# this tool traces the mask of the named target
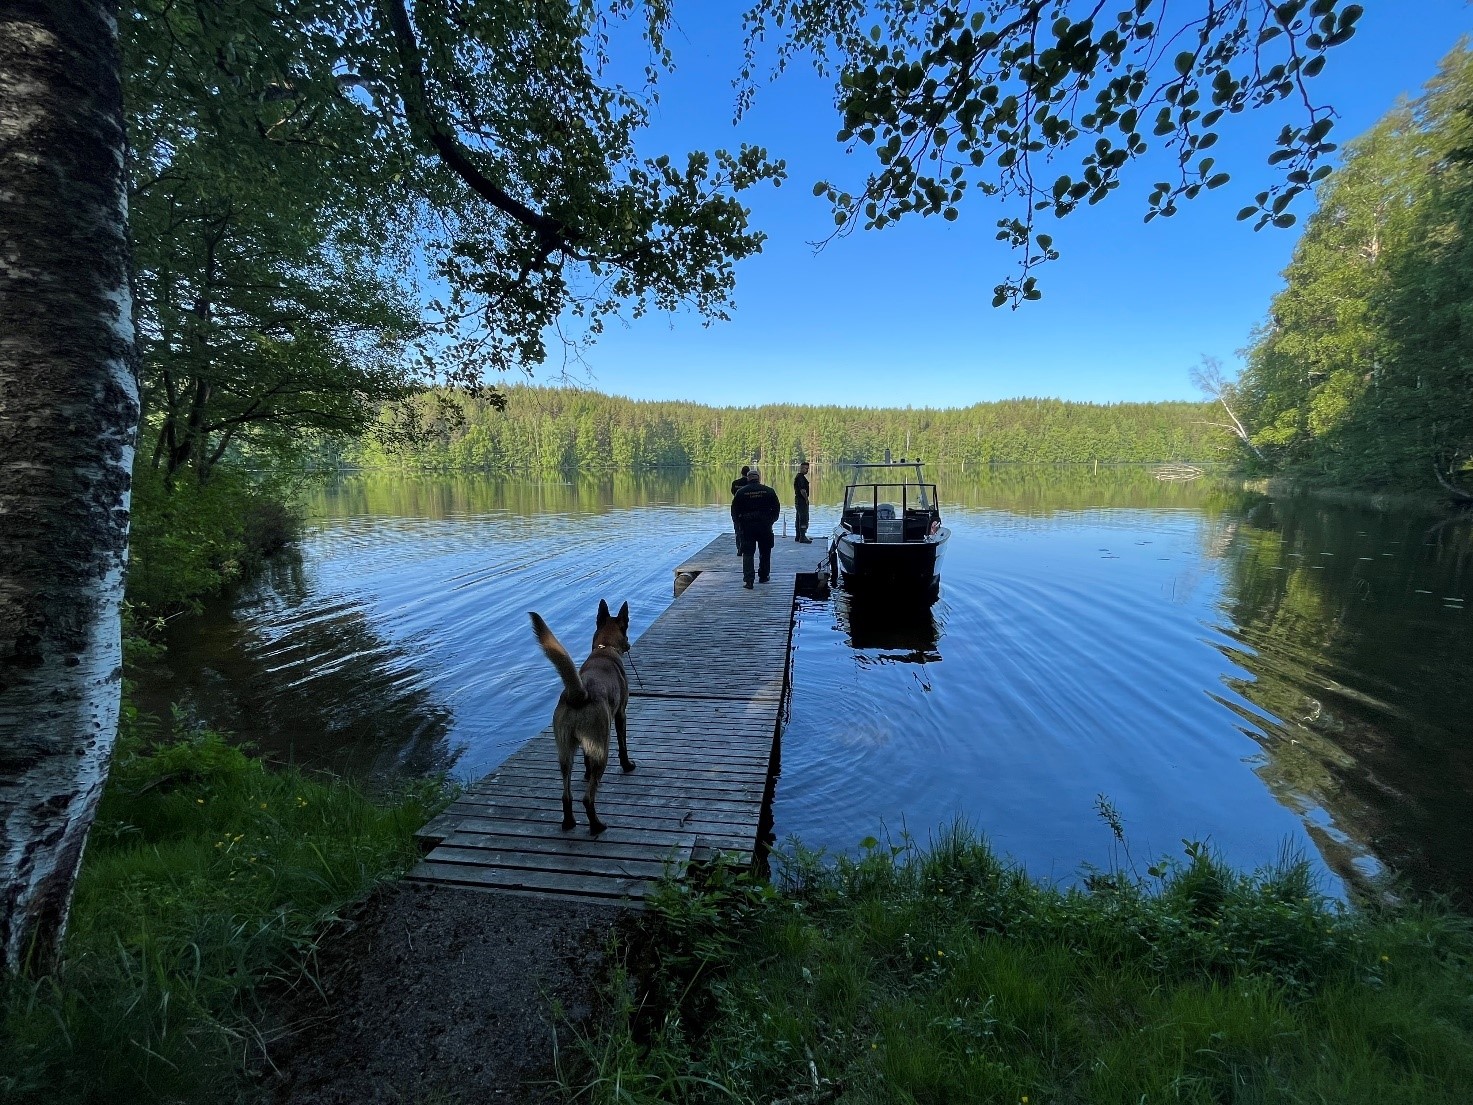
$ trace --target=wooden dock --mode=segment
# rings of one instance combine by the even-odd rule
[[[811,576],[823,566],[826,548],[820,540],[806,546],[779,537],[773,553],[771,582],[746,591],[732,536],[724,533],[674,569],[675,601],[631,646],[628,746],[638,770],[624,775],[613,756],[599,792],[598,809],[609,829],[596,838],[589,836],[578,801],[582,770],[574,766],[576,829],[561,830],[561,780],[550,726],[529,740],[494,772],[478,782],[418,834],[428,854],[408,875],[409,879],[511,893],[637,904],[668,868],[680,875],[690,863],[725,853],[747,864],[758,854],[759,836],[769,816],[776,771],[780,718],[787,689],[795,589],[801,576]],[[550,671],[546,693],[550,717],[558,686]]]

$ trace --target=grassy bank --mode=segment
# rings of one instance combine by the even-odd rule
[[[824,866],[801,854],[787,865],[780,890],[719,872],[703,891],[669,888],[623,953],[631,986],[617,979],[606,1024],[561,1064],[569,1096],[583,1102],[996,1103],[1289,1102],[1463,1102],[1473,1081],[1473,933],[1467,920],[1437,907],[1370,913],[1347,910],[1317,894],[1302,863],[1251,876],[1235,875],[1199,846],[1146,876],[1100,875],[1076,891],[1043,886],[1001,863],[965,832],[954,832],[925,852],[870,844],[863,859]]]
[[[416,854],[412,834],[435,811],[439,793],[427,786],[379,804],[340,781],[269,769],[214,734],[197,734],[160,748],[150,743],[150,727],[135,717],[128,718],[83,864],[59,975],[39,983],[15,983],[4,996],[0,1037],[0,1099],[9,1102],[228,1102],[245,1093],[245,1072],[269,1017],[264,996],[272,987],[310,984],[315,943],[335,911],[406,868]]]

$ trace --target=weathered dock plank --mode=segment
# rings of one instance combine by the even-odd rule
[[[418,834],[429,852],[408,878],[498,892],[638,904],[667,871],[680,876],[688,865],[724,853],[749,863],[758,849],[757,833],[771,798],[779,718],[786,693],[795,582],[823,566],[823,546],[779,541],[774,550],[771,582],[746,591],[731,536],[723,534],[676,568],[680,594],[632,645],[630,664],[629,747],[638,769],[626,775],[612,762],[600,788],[597,807],[610,828],[595,838],[588,834],[580,801],[574,808],[580,822],[572,832],[561,830],[561,780],[550,726],[529,740],[498,768],[470,788]],[[557,693],[555,678],[547,686],[549,715]],[[581,770],[575,768],[575,794],[581,798]]]
[[[459,884],[483,889],[535,892],[540,896],[622,901],[626,899],[641,899],[653,888],[654,882],[647,879],[545,871],[511,871],[468,864],[441,863],[434,860],[433,855],[416,867],[409,877],[414,880],[452,885]]]

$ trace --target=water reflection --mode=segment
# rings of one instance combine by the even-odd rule
[[[459,751],[451,741],[454,714],[435,698],[416,662],[416,641],[390,642],[376,629],[369,604],[350,595],[320,593],[300,554],[277,558],[247,593],[207,609],[202,617],[176,620],[169,628],[167,670],[139,672],[137,696],[140,707],[164,717],[177,710],[190,722],[204,722],[252,743],[269,758],[373,780],[448,772]]]
[[[503,515],[530,518],[554,514],[600,514],[656,506],[729,505],[731,480],[738,475],[735,465],[730,469],[664,469],[636,472],[577,472],[554,478],[487,473],[390,474],[370,473],[333,478],[311,496],[310,507],[322,519],[444,520]],[[1000,510],[1022,517],[1045,519],[1059,513],[1117,509],[1187,509],[1215,514],[1231,509],[1236,499],[1203,483],[1160,482],[1149,466],[1125,466],[1092,472],[1087,466],[1000,465],[980,470],[935,469],[941,508]],[[821,464],[811,472],[814,533],[826,533],[836,521],[849,472],[845,469]],[[792,471],[780,467],[764,469],[764,476],[790,508]]]
[[[1309,830],[1330,864],[1345,873],[1376,876],[1385,865],[1417,886],[1442,888],[1473,901],[1473,853],[1464,822],[1473,790],[1473,753],[1468,738],[1467,692],[1472,642],[1463,608],[1473,562],[1473,526],[1467,521],[1450,524],[1418,514],[1379,512],[1307,499],[1246,502],[1241,532],[1225,554],[1230,569],[1225,631],[1237,644],[1223,650],[1248,676],[1225,678],[1226,686],[1258,709],[1242,712],[1243,729],[1264,748],[1257,772],[1280,800],[1305,815]]]
[[[505,517],[526,520],[559,516],[602,515],[624,510],[673,505],[696,506],[730,502],[730,480],[736,475],[713,470],[670,469],[638,472],[572,473],[552,479],[492,473],[455,473],[395,476],[378,473],[345,476],[326,483],[309,501],[314,517],[325,520],[370,518],[411,523]]]
[[[482,476],[350,477],[327,483],[308,496],[309,519],[298,560],[280,562],[247,592],[170,627],[168,656],[161,668],[134,672],[142,706],[165,716],[176,702],[191,716],[251,741],[275,758],[369,778],[450,770],[469,779],[482,775],[547,723],[557,686],[527,629],[526,610],[538,609],[573,648],[585,647],[598,599],[630,603],[635,635],[669,605],[672,565],[728,525],[729,490],[713,474],[650,473],[547,480]]]
[[[850,647],[862,653],[876,653],[872,656],[860,656],[860,662],[925,664],[938,662],[942,659],[937,645],[943,632],[935,612],[939,593],[901,601],[867,592],[851,592],[841,588],[833,592],[834,616]]]

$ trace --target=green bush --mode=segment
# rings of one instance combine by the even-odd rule
[[[217,592],[228,583],[254,572],[264,558],[294,539],[298,523],[288,504],[291,494],[288,482],[277,474],[245,472],[222,465],[214,468],[210,481],[202,486],[192,479],[180,479],[171,490],[153,470],[141,465],[134,479],[127,590],[130,602],[147,614],[159,615],[197,607],[200,599]]]

